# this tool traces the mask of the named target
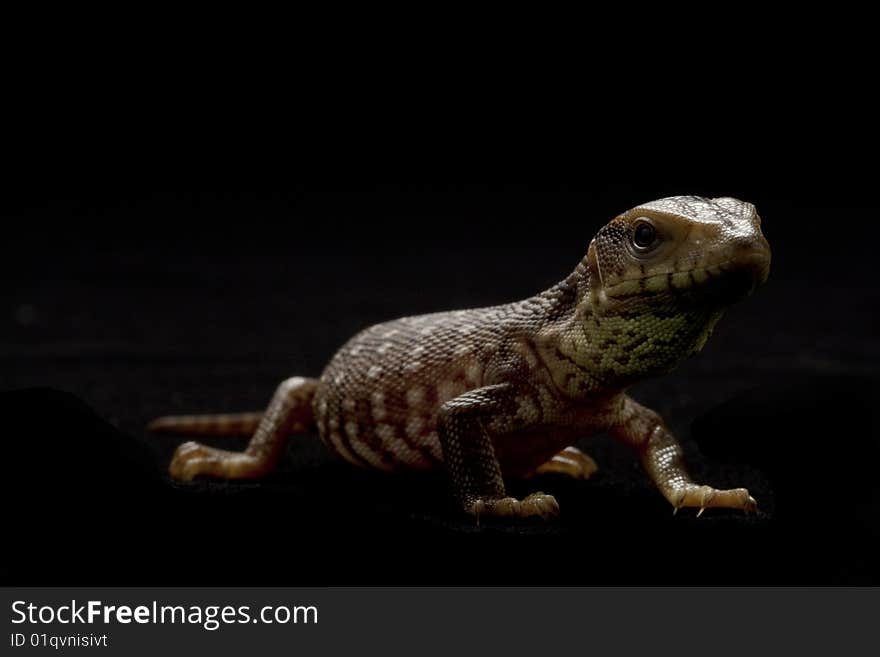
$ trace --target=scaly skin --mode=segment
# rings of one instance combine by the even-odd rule
[[[548,517],[560,510],[553,496],[537,492],[520,501],[506,495],[503,477],[551,472],[586,478],[596,469],[592,459],[570,446],[577,438],[606,430],[638,451],[646,472],[673,507],[756,509],[755,501],[745,489],[719,490],[692,482],[683,465],[681,448],[658,415],[629,398],[624,391],[635,381],[668,372],[686,357],[700,350],[727,306],[752,292],[769,274],[770,251],[753,205],[729,198],[672,197],[641,205],[615,218],[598,232],[577,268],[562,282],[531,298],[506,305],[404,318],[374,326],[356,335],[336,353],[319,380],[295,378],[282,383],[265,414],[160,418],[150,426],[156,430],[205,434],[255,433],[244,453],[227,452],[190,442],[178,448],[169,470],[174,477],[187,480],[199,475],[233,478],[262,476],[273,468],[287,435],[316,427],[328,448],[355,465],[386,470],[446,468],[463,509],[473,515]]]

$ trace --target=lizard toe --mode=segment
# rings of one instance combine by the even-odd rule
[[[520,517],[524,517],[539,516],[544,519],[548,519],[559,515],[559,505],[555,498],[551,495],[540,492],[529,495],[521,503]]]
[[[186,481],[192,480],[198,473],[198,464],[206,458],[209,448],[199,443],[193,441],[189,441],[178,446],[172,458],[169,468],[169,474],[175,479]]]

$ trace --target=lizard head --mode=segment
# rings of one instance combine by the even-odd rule
[[[598,304],[613,304],[633,297],[650,304],[651,298],[664,305],[674,298],[682,305],[696,304],[727,305],[747,295],[768,278],[770,260],[770,248],[760,229],[760,218],[752,204],[730,198],[708,199],[690,196],[667,198],[641,205],[618,216],[599,231],[590,246],[588,260]]]
[[[590,357],[605,381],[626,381],[668,371],[684,358],[700,350],[727,306],[748,295],[768,278],[771,250],[761,231],[759,217],[753,205],[736,199],[680,196],[650,202],[623,213],[599,230],[589,247],[585,264],[589,272],[589,294],[578,315],[588,337],[580,347],[579,361]]]

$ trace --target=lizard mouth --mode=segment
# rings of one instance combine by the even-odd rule
[[[735,258],[728,260],[722,268],[723,274],[715,284],[722,291],[732,295],[734,300],[750,295],[756,288],[765,283],[769,275],[770,263],[771,259],[769,245],[765,239],[761,237],[740,247],[739,251]]]
[[[679,294],[686,296],[697,295],[703,298],[708,297],[728,302],[732,302],[746,297],[767,280],[769,272],[769,261],[764,257],[730,259],[714,264],[679,271],[656,274],[639,278],[625,279],[605,289],[606,297],[620,299],[642,296],[647,297],[660,295]]]
[[[719,262],[704,264],[677,271],[658,273],[621,280],[605,289],[606,297],[620,299],[642,296],[675,295],[686,297],[712,298],[729,304],[749,295],[768,279],[770,264],[770,249],[765,239],[759,239],[742,245],[734,255]]]
[[[706,296],[713,298],[725,303],[732,303],[745,298],[752,294],[759,284],[759,280],[754,273],[745,269],[737,268],[726,272],[721,276],[708,282],[704,287]]]

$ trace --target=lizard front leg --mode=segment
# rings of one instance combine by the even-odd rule
[[[506,495],[500,464],[496,456],[490,432],[503,433],[515,428],[515,388],[509,384],[497,384],[470,391],[451,400],[441,407],[438,418],[438,433],[443,452],[444,461],[450,474],[455,494],[465,511],[478,517],[482,515],[527,517],[532,516],[550,517],[558,514],[560,508],[554,497],[543,493],[535,493],[521,500]]]
[[[746,488],[719,490],[712,487],[695,483],[688,474],[684,465],[682,448],[657,413],[627,397],[623,405],[620,424],[611,429],[612,435],[637,449],[644,468],[657,487],[676,510],[682,507],[699,507],[699,516],[705,508],[718,507],[740,509],[746,512],[755,511],[758,507]]]

